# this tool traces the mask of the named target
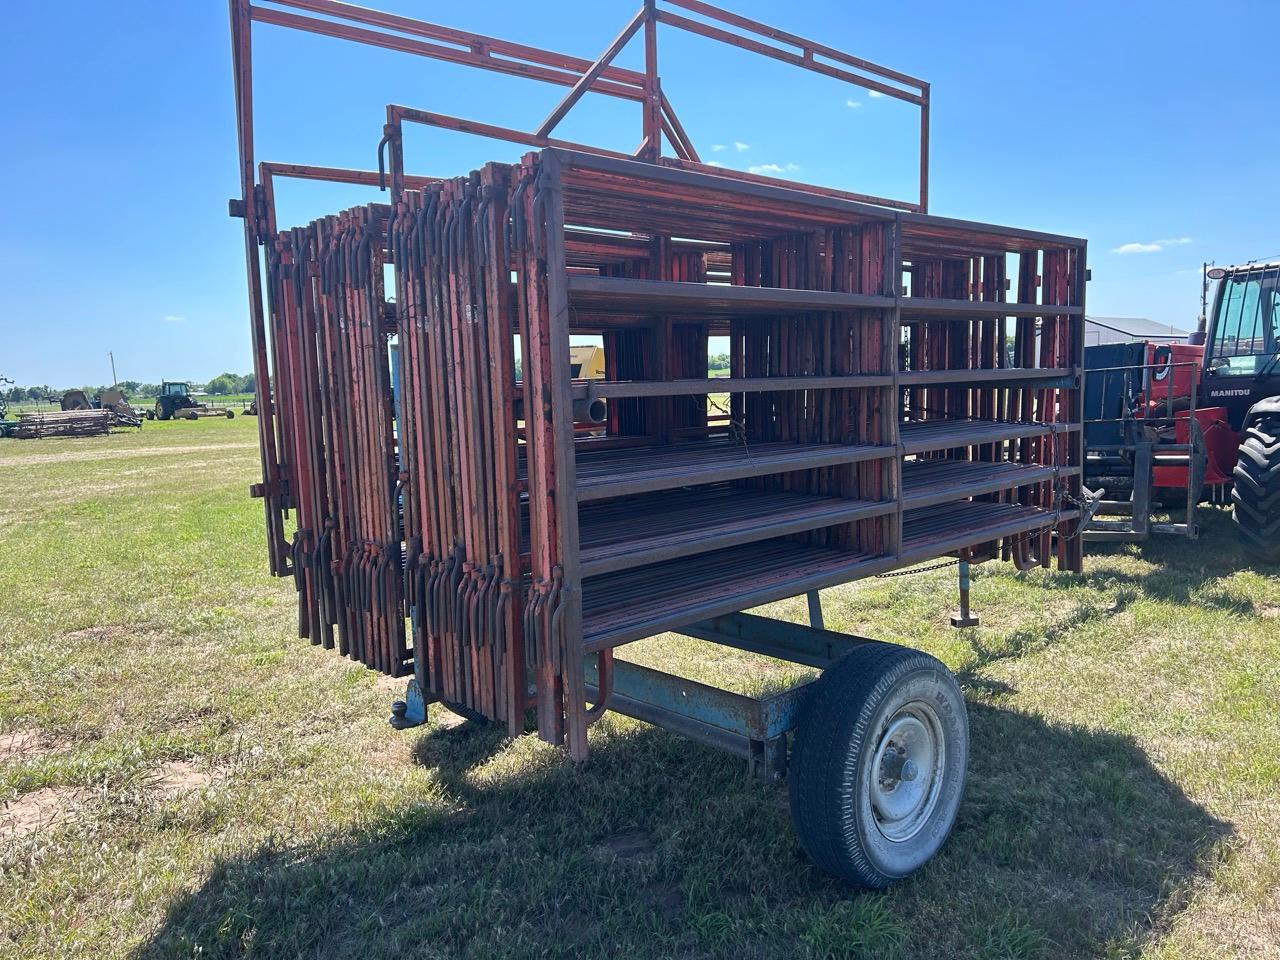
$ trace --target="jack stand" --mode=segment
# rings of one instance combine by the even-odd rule
[[[425,724],[427,720],[427,707],[416,678],[409,680],[404,700],[394,700],[391,709],[391,716],[388,721],[394,729],[400,730]]]
[[[975,627],[979,625],[979,618],[970,612],[970,585],[971,587],[969,552],[966,550],[961,552],[958,570],[958,579],[960,608],[958,613],[951,615],[950,622],[953,628],[960,628]]]

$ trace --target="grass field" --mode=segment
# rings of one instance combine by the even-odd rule
[[[257,470],[254,419],[165,423],[90,441],[0,441],[0,802],[0,958],[324,957],[523,958],[839,958],[1280,957],[1280,580],[1243,563],[1224,517],[1207,510],[1205,540],[1194,545],[1172,540],[1092,552],[1083,579],[990,565],[977,573],[974,598],[983,626],[962,633],[948,628],[955,571],[864,583],[824,593],[829,625],[923,648],[959,673],[970,705],[973,747],[969,787],[949,845],[918,877],[882,895],[855,895],[809,866],[790,831],[785,787],[750,781],[738,761],[629,720],[608,718],[592,729],[592,758],[581,770],[538,740],[465,725],[434,709],[428,727],[394,733],[384,719],[400,686],[295,638],[293,584],[265,576],[260,505],[245,493]],[[747,691],[780,681],[794,667],[667,636],[629,647],[626,658],[677,660],[690,674]],[[800,619],[804,604],[794,600],[769,612]]]

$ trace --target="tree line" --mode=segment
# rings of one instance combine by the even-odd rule
[[[0,394],[10,403],[45,401],[52,398],[56,401],[66,392],[73,389],[81,389],[91,398],[110,387],[104,385],[54,388],[46,384],[27,386],[13,386],[0,388]],[[254,393],[256,382],[253,374],[239,375],[227,372],[214,377],[206,383],[191,383],[192,391],[203,391],[213,395],[224,395]],[[161,385],[133,380],[120,381],[117,387],[131,399],[143,399],[155,397],[160,393]]]

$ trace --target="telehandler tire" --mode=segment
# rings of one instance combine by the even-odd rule
[[[1244,551],[1256,561],[1268,564],[1280,563],[1280,417],[1263,417],[1250,425],[1246,430],[1238,452],[1238,461],[1233,473],[1233,517]]]

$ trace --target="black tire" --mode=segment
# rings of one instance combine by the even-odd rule
[[[233,419],[235,415],[233,410],[227,410],[225,415],[227,419]]]
[[[172,414],[171,408],[159,401],[157,401],[154,408],[155,419],[163,421],[169,420]]]
[[[1269,564],[1280,562],[1280,418],[1265,417],[1255,422],[1246,430],[1238,451],[1238,460],[1233,472],[1233,518],[1244,549],[1254,560]]]
[[[855,886],[880,890],[912,874],[938,852],[952,829],[964,788],[969,744],[967,713],[962,694],[952,674],[940,661],[916,650],[879,642],[860,646],[825,671],[814,684],[800,716],[790,761],[789,788],[792,819],[801,845],[817,866]],[[899,780],[887,771],[896,736],[908,744],[924,730],[920,743],[933,749],[926,760],[924,748],[893,755]],[[908,777],[906,759],[929,766]],[[876,796],[886,809],[883,815],[875,808]]]

